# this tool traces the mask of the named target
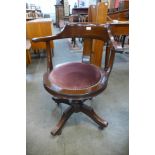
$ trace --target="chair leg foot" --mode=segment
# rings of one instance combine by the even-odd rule
[[[63,127],[66,122],[71,115],[74,111],[72,107],[68,107],[64,112],[60,120],[56,126],[51,132],[51,133],[53,136],[58,135],[60,135]]]
[[[107,122],[103,124],[105,125],[101,125],[98,127],[101,131],[102,130],[106,127],[108,126],[108,122],[104,121]]]
[[[85,114],[88,116],[98,124],[100,129],[104,129],[103,128],[108,126],[108,122],[97,115],[93,109],[93,108],[90,107],[84,104],[82,105],[80,110]]]
[[[60,129],[56,127],[51,131],[51,135],[56,136],[57,135],[61,135],[62,131],[63,130],[58,130]]]

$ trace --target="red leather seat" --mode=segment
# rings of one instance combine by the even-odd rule
[[[91,97],[91,96],[95,96],[105,89],[107,85],[107,80],[108,78],[106,72],[98,67],[92,64],[88,64],[79,62],[71,62],[63,64],[57,66],[49,73],[45,73],[44,76],[44,86],[47,90],[49,92],[60,98],[70,99],[77,99],[81,98],[85,99]]]
[[[49,81],[53,84],[63,89],[77,90],[78,89],[84,89],[92,86],[99,82],[100,78],[101,78],[101,74],[99,68],[94,65],[87,64],[78,62],[74,62],[72,63],[67,63],[59,66],[53,69],[52,71],[49,75]]]

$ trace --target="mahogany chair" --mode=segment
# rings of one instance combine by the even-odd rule
[[[62,31],[56,35],[44,37],[36,38],[32,38],[33,42],[46,42],[47,58],[47,71],[43,77],[43,84],[45,89],[53,96],[53,100],[58,104],[63,103],[69,105],[69,106],[64,112],[60,120],[56,126],[51,132],[52,135],[57,135],[61,134],[61,131],[65,123],[68,119],[73,113],[82,112],[88,116],[98,124],[101,129],[102,129],[108,125],[107,121],[99,117],[95,112],[92,107],[89,106],[83,103],[90,99],[91,99],[99,94],[104,91],[107,86],[110,73],[112,69],[113,64],[115,55],[115,50],[117,46],[111,33],[111,32],[106,24],[95,24],[78,23],[66,24]],[[93,54],[93,48],[90,54],[89,61],[87,55],[87,59],[83,56],[81,62],[66,62],[65,64],[61,64],[53,68],[51,50],[50,45],[50,41],[52,40],[68,38],[74,38],[72,37],[81,38],[88,38],[92,41],[94,39],[101,40],[107,43],[110,39],[111,44],[106,48],[105,63],[105,67],[101,68],[89,63],[91,58],[91,54]]]

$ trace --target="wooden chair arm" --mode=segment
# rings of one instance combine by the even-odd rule
[[[52,60],[51,55],[50,42],[51,40],[67,38],[78,37],[84,38],[101,40],[105,42],[109,42],[110,43],[109,50],[110,51],[108,55],[107,56],[107,63],[106,67],[107,67],[109,71],[109,75],[112,68],[113,63],[115,54],[116,51],[121,50],[123,51],[122,47],[119,46],[116,41],[115,41],[110,29],[110,25],[106,24],[80,24],[74,23],[76,24],[69,24],[64,27],[60,33],[56,34],[57,35],[43,37],[35,38],[32,39],[33,42],[46,42],[47,60],[47,71],[51,71],[53,68]]]
[[[46,42],[57,39],[56,35],[52,35],[54,36],[48,36],[42,37],[32,38],[32,41],[35,42]]]
[[[108,31],[110,42],[114,51],[116,52],[117,51],[123,52],[123,50],[122,46],[121,46],[115,41],[110,29],[108,27]]]

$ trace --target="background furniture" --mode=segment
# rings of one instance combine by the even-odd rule
[[[88,22],[93,22],[91,23],[96,22],[96,12],[97,14],[96,9],[96,5],[90,5],[88,9]]]
[[[64,8],[64,16],[66,17],[67,15],[67,18],[70,14],[70,6],[68,2],[68,0],[63,0]]]
[[[93,42],[93,46],[92,44],[89,39],[85,39],[84,42],[84,56],[88,58],[86,59],[90,59],[91,63],[92,63],[98,66],[101,66],[102,60],[103,48],[104,42],[101,40],[94,40]],[[95,5],[90,5],[88,11],[88,22],[99,24],[103,24],[106,23],[107,19],[108,6],[107,3],[102,2]],[[90,50],[92,45],[93,47],[93,51],[94,51],[90,56]]]
[[[39,18],[43,17],[42,11],[41,11],[40,7],[35,5],[36,4],[30,4],[26,3],[26,21],[27,21]]]
[[[57,4],[59,5],[55,5],[55,9],[56,19],[56,26],[59,27],[60,27],[60,22],[61,22],[69,18],[68,16],[65,16],[65,14],[64,10],[65,12],[64,8],[64,4]],[[67,6],[69,7],[68,10],[70,10],[70,5]],[[70,13],[69,12],[69,14],[70,14]]]
[[[129,0],[123,0],[125,1],[120,1],[119,4],[118,10],[121,11],[122,10],[129,9]]]
[[[88,14],[88,8],[73,8],[72,10],[72,14]]]
[[[26,39],[26,63],[27,65],[31,63],[31,53],[30,55],[31,44],[29,39]]]
[[[114,23],[110,24],[110,28],[112,32],[112,34],[117,38],[115,39],[118,43],[120,40],[123,42],[117,44],[120,44],[121,47],[124,47],[125,40],[126,36],[129,36],[129,23],[128,22],[124,23],[126,22],[122,23],[120,22],[116,24]],[[122,49],[120,52],[119,50],[115,52],[122,53],[123,53]],[[120,37],[121,39],[119,39]]]
[[[118,29],[119,27],[119,37],[121,36],[123,39],[121,47],[122,46],[124,46],[125,36],[127,35],[124,35],[129,33],[127,31],[123,32],[124,30],[124,26],[126,27],[127,24],[127,28],[129,25],[128,18],[127,14],[128,15],[129,10],[127,9],[123,11],[119,11],[111,13],[108,13],[108,7],[107,3],[105,3],[101,2],[96,5],[90,5],[88,11],[88,22],[95,23],[101,23],[99,24],[109,23],[109,24],[113,22],[114,18],[116,20],[125,20],[121,22],[119,22],[115,25],[118,25],[116,30],[116,28],[114,29],[118,32],[117,28]],[[90,59],[91,62],[98,66],[101,66],[102,62],[103,48],[103,41],[94,41],[93,44],[94,51],[98,51],[99,52],[95,52],[90,55],[90,49],[92,45],[89,39],[85,39],[84,42],[84,50],[83,50],[85,58],[88,59]],[[117,35],[116,34],[113,28],[112,34],[113,32],[113,35]],[[121,49],[119,52],[119,53],[121,52],[122,54],[122,47]],[[107,18],[110,17],[112,18]],[[108,47],[108,42],[107,45]],[[125,25],[123,25],[124,23]]]
[[[52,29],[53,25],[51,21],[51,19],[45,18],[40,18],[42,19],[38,19],[29,21],[26,22],[26,37],[31,40],[32,38],[37,37],[41,37],[45,36],[52,35]],[[32,49],[35,50],[41,49],[45,49],[46,47],[45,43],[39,42],[41,43],[36,43],[32,42],[31,45]],[[51,47],[53,51],[54,45],[52,41],[51,40],[50,45],[50,49]]]
[[[55,9],[56,19],[56,26],[59,27],[59,22],[60,20],[64,20],[64,6],[62,5],[55,5]]]
[[[129,20],[129,9],[124,9],[126,10],[112,12],[110,13],[108,13],[108,17],[110,17],[107,19],[111,20],[109,19],[114,20],[120,20],[125,21]]]
[[[36,42],[46,42],[47,48],[46,46],[47,54],[47,72],[44,74],[43,81],[45,89],[53,96],[53,100],[59,105],[61,103],[68,104],[69,106],[64,112],[60,120],[54,129],[51,133],[53,135],[57,135],[61,133],[62,128],[67,120],[73,113],[82,112],[88,116],[98,124],[101,129],[102,129],[108,125],[107,121],[99,117],[94,111],[92,107],[87,106],[84,102],[101,93],[107,86],[109,76],[112,69],[114,59],[115,55],[115,50],[117,49],[117,45],[114,41],[110,31],[106,25],[102,25],[76,24],[71,23],[66,25],[63,30],[58,34],[54,36],[46,37],[34,38],[33,41]],[[68,62],[64,64],[58,65],[57,67],[53,68],[52,60],[49,41],[52,40],[68,38],[74,38],[72,37],[85,38],[89,38],[93,43],[93,39],[101,40],[107,43],[111,38],[111,45],[107,48],[106,52],[105,61],[105,65],[104,69],[101,69],[92,63],[82,59],[82,62]],[[93,47],[90,54],[94,53]]]
[[[122,23],[124,22],[125,24],[125,20],[127,25],[130,23],[128,23],[129,19],[129,9],[125,9],[121,11],[117,11],[109,13],[108,14],[107,18],[108,22],[110,21],[112,22],[114,20],[118,20],[118,22],[119,26],[118,25],[116,30],[116,27],[114,32],[114,27],[113,29],[113,33],[115,36],[115,40],[117,41],[121,41],[122,43],[122,45],[120,46],[124,47],[125,39],[127,35],[128,37],[129,31],[127,32],[125,28],[124,30],[124,25],[121,25],[121,21]],[[116,35],[116,34],[118,31],[118,29],[117,31],[118,27],[120,27],[121,31],[122,32],[118,34],[120,35]]]

